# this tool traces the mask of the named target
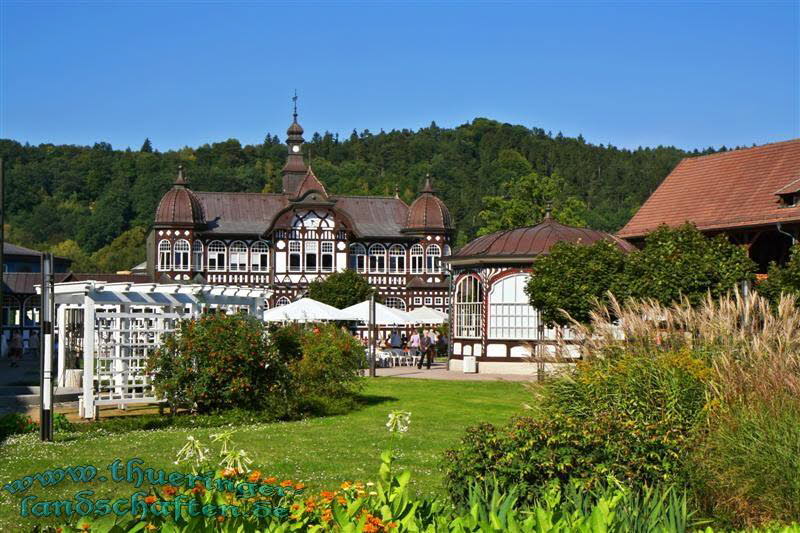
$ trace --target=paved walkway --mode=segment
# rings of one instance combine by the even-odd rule
[[[424,366],[421,371],[414,366],[400,366],[376,369],[377,377],[417,378],[422,379],[464,381],[513,381],[522,382],[535,380],[535,376],[511,374],[478,374],[449,371],[446,363],[434,363],[429,371]]]

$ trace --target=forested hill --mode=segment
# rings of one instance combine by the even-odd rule
[[[426,174],[430,173],[457,226],[459,245],[475,236],[482,222],[478,216],[486,195],[503,195],[501,184],[532,168],[540,176],[560,175],[562,182],[558,195],[578,197],[586,211],[581,218],[591,227],[612,231],[620,228],[683,156],[692,155],[673,147],[641,148],[632,151],[609,146],[588,144],[585,140],[480,118],[451,130],[432,125],[419,131],[355,132],[345,140],[331,134],[314,134],[305,146],[315,172],[332,194],[393,194],[397,185],[404,201],[412,201]],[[161,195],[171,186],[179,163],[184,164],[193,190],[222,191],[280,191],[280,171],[287,151],[277,135],[267,134],[263,144],[242,146],[236,139],[177,151],[157,152],[147,140],[139,150],[115,150],[107,143],[98,143],[91,147],[43,144],[36,147],[9,140],[0,140],[0,154],[6,156],[7,239],[15,243],[52,251],[76,259],[76,270],[113,270],[129,268],[144,258],[143,239]]]

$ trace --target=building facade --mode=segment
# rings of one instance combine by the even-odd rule
[[[287,132],[288,156],[282,171],[282,193],[237,193],[192,191],[181,168],[172,188],[160,200],[148,242],[148,267],[154,280],[161,282],[197,282],[224,285],[267,287],[274,291],[268,306],[283,305],[303,296],[310,282],[348,268],[363,274],[387,305],[407,311],[424,305],[446,312],[449,305],[448,282],[440,260],[450,254],[453,228],[449,210],[437,195],[428,177],[416,200],[409,206],[398,196],[356,196],[330,195],[305,160],[303,132],[295,109],[294,120]]]
[[[511,373],[532,374],[552,365],[556,357],[573,358],[578,356],[577,347],[571,345],[572,335],[568,328],[548,326],[541,321],[539,311],[531,306],[525,290],[536,258],[548,254],[551,246],[558,242],[566,242],[589,245],[601,240],[610,240],[625,251],[634,250],[633,245],[606,233],[589,229],[566,226],[555,221],[548,214],[542,222],[535,226],[500,231],[474,239],[445,261],[452,267],[454,279],[452,337],[453,355],[449,362],[450,370],[461,371],[465,357],[476,357],[478,373]],[[532,360],[542,365],[531,364]]]
[[[680,162],[617,235],[641,246],[646,235],[661,225],[677,226],[690,221],[707,236],[724,235],[732,242],[746,247],[751,258],[757,263],[760,273],[765,273],[771,261],[781,264],[788,260],[790,247],[800,236],[800,139],[703,156],[686,158]]]

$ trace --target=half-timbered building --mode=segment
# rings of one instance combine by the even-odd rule
[[[448,284],[441,263],[442,257],[450,254],[453,228],[449,211],[437,194],[428,177],[415,201],[409,206],[398,196],[364,196],[330,195],[305,159],[303,132],[295,110],[294,119],[287,132],[288,157],[282,171],[282,191],[278,193],[241,193],[192,191],[183,169],[179,169],[174,185],[162,198],[157,208],[153,228],[148,239],[148,265],[155,280],[163,282],[195,282],[225,285],[268,287],[273,291],[269,306],[283,305],[301,296],[313,280],[350,268],[364,275],[387,305],[404,310],[425,306],[446,311],[449,305]]]

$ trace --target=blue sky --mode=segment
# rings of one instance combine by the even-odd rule
[[[797,1],[767,2],[424,2],[402,3],[374,2],[259,3],[251,2],[19,2],[0,0],[2,31],[0,57],[0,137],[33,143],[91,144],[104,140],[117,148],[138,147],[147,136],[160,151],[235,138],[245,143],[258,143],[267,132],[283,136],[291,117],[291,94],[297,88],[301,123],[308,132],[329,130],[346,136],[354,129],[416,129],[432,122],[451,128],[480,116],[571,135],[583,134],[588,141],[630,147],[668,144],[686,148],[759,144],[800,137],[800,12]]]

